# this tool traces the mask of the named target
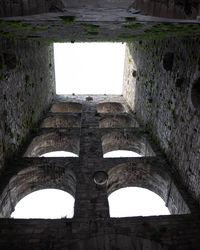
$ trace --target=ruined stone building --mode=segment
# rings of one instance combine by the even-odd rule
[[[199,208],[200,198],[200,20],[200,2],[195,0],[43,0],[0,0],[0,165],[0,250],[7,250],[65,250],[200,250],[200,212]],[[79,42],[77,41],[118,42],[126,42],[126,49],[123,91],[122,95],[81,95],[56,96],[55,89],[53,42]],[[39,219],[26,220],[10,219],[10,215],[18,201],[31,192],[46,188],[57,188],[68,192],[75,198],[74,217],[70,219],[43,220]],[[128,186],[144,187],[158,194],[165,202],[171,214],[163,216],[111,218],[109,214],[108,195],[120,188]],[[103,158],[104,153],[120,149],[127,149],[139,153],[142,157],[128,158]],[[41,154],[58,150],[63,150],[76,153],[80,157],[52,158],[38,158]]]

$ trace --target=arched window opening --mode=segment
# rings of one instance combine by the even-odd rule
[[[113,151],[122,150],[131,151],[135,152],[141,156],[154,156],[155,154],[150,145],[146,137],[133,133],[129,132],[125,130],[123,131],[111,132],[103,134],[101,138],[102,144],[103,153],[104,155],[109,152]]]
[[[66,192],[61,190],[55,189],[44,189],[42,190],[36,191],[29,194],[19,201],[15,207],[15,210],[11,215],[12,218],[22,218],[26,219],[31,218],[43,218],[47,219],[66,218],[72,218],[74,213],[74,200],[73,196]]]
[[[113,217],[120,217],[141,216],[164,215],[170,215],[169,211],[161,197],[149,190],[144,188],[134,187],[126,187],[117,190],[110,194],[108,198],[109,204],[110,216]]]
[[[117,165],[113,167],[107,172],[108,176],[106,186],[107,184],[107,192],[109,197],[112,197],[117,190],[126,190],[127,187],[136,187],[144,189],[150,192],[150,190],[164,201],[170,212],[170,214],[185,214],[190,213],[190,209],[185,202],[182,196],[179,192],[175,184],[171,178],[171,176],[167,173],[166,169],[161,166],[158,161],[158,165],[156,162],[152,163],[148,162],[135,161],[133,162],[129,162]],[[125,205],[129,207],[132,203],[136,204],[142,201],[147,201],[147,197],[142,199],[142,195],[139,195],[139,200],[135,199],[134,193],[133,194],[128,195],[128,202],[132,202]],[[147,204],[143,204],[142,207],[148,206],[148,201]],[[120,197],[120,203],[124,203]],[[153,197],[152,200],[150,198],[150,204],[154,199]],[[129,193],[126,191],[124,196]],[[135,214],[131,216],[136,216]]]
[[[62,151],[71,152],[77,155],[79,154],[79,137],[76,133],[76,130],[74,134],[68,134],[62,131],[57,131],[59,132],[46,133],[39,135],[34,138],[33,139],[24,155],[26,157],[38,157],[47,153],[57,151]]]
[[[127,150],[116,150],[108,152],[103,155],[104,158],[114,158],[129,157],[141,157],[143,156],[133,151]]]
[[[53,152],[49,152],[41,155],[40,157],[78,157],[78,155],[74,153],[65,151],[51,151]]]
[[[0,218],[9,218],[11,215],[16,205],[26,196],[39,190],[53,189],[65,191],[66,192],[74,197],[76,192],[76,177],[72,170],[67,168],[62,164],[56,164],[43,163],[39,164],[33,165],[26,167],[19,172],[12,176],[7,184],[4,188],[0,196]],[[53,194],[52,199],[53,201]]]

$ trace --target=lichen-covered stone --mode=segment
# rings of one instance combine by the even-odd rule
[[[0,50],[2,60],[1,62],[2,66],[0,70],[1,81],[0,88],[1,92],[0,99],[0,112],[1,116],[0,139],[2,143],[0,149],[0,159],[2,165],[5,158],[10,158],[19,148],[25,140],[30,130],[38,121],[42,115],[49,107],[50,102],[51,102],[55,92],[54,79],[52,47],[38,42],[11,40],[8,39],[4,40],[0,40]]]

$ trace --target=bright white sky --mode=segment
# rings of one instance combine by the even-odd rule
[[[74,211],[74,198],[69,194],[68,193],[61,190],[53,189],[45,189],[33,192],[26,196],[16,205],[15,210],[10,217],[19,218],[60,218],[65,217],[69,218],[73,217]]]
[[[68,218],[72,218],[74,213],[74,198],[69,194],[61,190],[51,189],[46,189],[37,191],[30,194],[25,197],[16,205],[15,210],[10,217],[19,218],[61,218],[65,217]],[[158,195],[148,190],[143,188],[133,187],[126,187],[118,190],[114,192],[108,197],[110,213],[111,218],[112,217],[144,216],[159,215],[166,215],[170,213],[164,202]]]
[[[117,150],[115,151],[111,151],[107,153],[105,153],[103,157],[106,158],[115,158],[130,157],[141,157],[141,155],[136,153],[132,151],[126,150]]]
[[[169,211],[164,202],[158,195],[154,193],[149,190],[143,188],[133,187],[125,187],[127,188],[122,188],[112,193],[111,194],[108,198],[110,211],[110,216],[113,217],[118,217],[139,216],[163,215],[165,215],[169,214]]]
[[[54,56],[55,64],[56,86],[56,94],[71,94],[73,93],[78,94],[121,94],[122,92],[123,75],[124,69],[125,48],[125,44],[119,43],[54,43]]]
[[[79,156],[71,152],[63,151],[54,151],[52,152],[46,153],[41,155],[40,157],[77,157]]]

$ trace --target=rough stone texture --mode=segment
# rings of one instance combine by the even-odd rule
[[[174,249],[179,250],[199,250],[199,226],[200,228],[198,217],[192,217],[185,215],[183,216],[166,216],[142,218],[107,219],[89,220],[71,220],[67,219],[55,220],[9,220],[7,219],[1,220],[1,228],[5,228],[0,233],[1,240],[0,245],[2,249],[31,249],[38,250],[48,249],[71,250],[77,249],[78,250],[84,249],[91,250],[107,249],[111,250],[115,249],[130,250],[134,249],[143,250],[170,250]]]
[[[139,126],[136,120],[131,116],[125,113],[126,114],[114,114],[102,115],[102,117],[99,121],[99,127],[102,128],[112,128],[129,127],[137,127]]]
[[[51,12],[35,15],[1,18],[0,21],[0,35],[3,37],[39,40],[44,40],[48,42],[57,41],[73,42],[80,41],[131,41],[140,38],[144,38],[148,39],[154,38],[173,37],[191,35],[198,37],[200,34],[199,20],[193,19],[192,20],[160,17],[147,16],[133,12],[131,12],[126,8],[109,7],[98,8],[77,6],[75,7],[71,7],[62,12]]]
[[[1,0],[0,5],[0,17],[22,16],[40,14],[40,13],[55,12],[61,12],[65,11],[69,8],[72,7],[76,8],[83,7],[87,7],[89,6],[95,8],[103,8],[107,7],[121,8],[128,9],[132,2],[132,0],[95,0],[97,1],[87,0],[83,1],[83,0],[78,1],[76,0],[35,0]]]
[[[131,6],[133,8],[141,10],[142,13],[152,16],[158,16],[172,18],[184,18],[195,19],[199,14],[200,8],[200,4],[198,0],[174,0],[166,1],[168,0],[162,1],[164,0],[135,0]]]
[[[56,12],[63,11],[63,10],[66,6],[67,5],[66,0],[17,0],[1,0],[0,5],[0,15],[1,17],[12,16],[22,16],[31,15],[49,12]]]
[[[138,131],[131,131],[131,129],[118,129],[120,130],[108,131],[110,132],[105,131],[102,136],[101,141],[102,139],[102,149],[104,154],[111,151],[118,150],[128,150],[133,151],[143,156],[151,156],[155,155],[145,136],[142,135],[141,130],[138,134]]]
[[[124,95],[131,107],[135,110],[140,121],[153,133],[162,149],[165,153],[170,161],[176,166],[174,171],[178,172],[188,189],[196,200],[200,201],[200,180],[199,176],[200,142],[200,128],[198,104],[196,109],[192,103],[193,99],[199,96],[198,88],[192,91],[193,87],[200,75],[199,62],[199,58],[200,48],[198,39],[180,39],[176,40],[172,39],[168,39],[163,41],[141,41],[130,45],[127,51],[128,56],[126,62],[127,67],[124,88]],[[131,73],[133,69],[137,71],[137,77],[133,77]]]
[[[99,129],[99,122],[103,116],[107,117],[109,113],[98,113],[99,107],[115,107],[109,114],[114,116],[117,107],[119,107],[118,115],[126,114],[135,121],[135,117],[122,96],[98,96],[83,96],[58,96],[54,102],[58,108],[60,100],[61,108],[82,106],[82,112],[73,112],[73,116],[80,115],[81,119],[80,128],[59,128],[42,128],[35,130],[27,150],[24,157],[20,157],[9,164],[0,179],[0,217],[9,217],[18,201],[26,195],[34,191],[45,188],[54,188],[61,189],[71,194],[75,199],[74,218],[49,221],[33,220],[0,220],[1,225],[4,229],[0,233],[0,247],[7,249],[18,249],[17,244],[21,245],[22,236],[25,237],[23,248],[42,249],[51,246],[55,249],[109,249],[165,250],[170,249],[196,249],[199,241],[195,236],[187,243],[191,233],[195,235],[200,231],[199,223],[193,225],[192,222],[198,212],[198,207],[194,201],[173,175],[165,158],[157,146],[143,127],[126,127],[126,122],[119,128],[108,127]],[[128,186],[137,186],[147,188],[161,196],[172,214],[179,215],[127,218],[109,218],[108,195],[118,189]],[[144,145],[147,149],[143,157],[125,158],[102,158],[105,150],[105,140],[109,146],[106,151],[122,149],[132,145],[134,151],[143,150]],[[79,152],[79,158],[67,157],[55,158],[39,158],[41,153],[62,150],[78,153],[77,148]],[[68,108],[59,113],[60,118],[69,115]],[[8,236],[7,231],[11,224],[12,230]],[[52,114],[51,108],[46,117]],[[9,237],[13,237],[10,245]]]
[[[80,113],[82,110],[82,105],[80,103],[72,102],[62,102],[58,103],[54,103],[52,106],[50,111],[54,113]]]
[[[33,249],[50,250],[64,249],[97,250],[162,250],[199,250],[200,241],[199,208],[196,202],[199,198],[199,116],[198,87],[200,66],[198,38],[200,34],[199,21],[196,17],[199,6],[194,6],[195,0],[188,1],[162,0],[162,8],[158,10],[158,1],[145,1],[140,10],[148,10],[139,14],[129,0],[81,1],[61,1],[1,0],[0,5],[1,18],[0,23],[0,36],[7,39],[1,42],[0,68],[1,72],[0,97],[0,160],[7,158],[5,167],[0,173],[0,215],[5,218],[0,219],[0,249],[17,250]],[[126,57],[124,95],[125,99],[121,96],[60,96],[54,99],[54,109],[44,115],[53,97],[54,85],[52,51],[48,44],[54,41],[130,41],[140,40],[131,45],[131,53],[134,58],[128,53]],[[17,202],[26,195],[36,190],[53,187],[67,191],[75,198],[74,218],[57,220],[20,220],[8,219]],[[129,218],[109,218],[108,194],[125,186],[139,186],[148,188],[162,197],[173,215]],[[113,149],[133,149],[141,153],[143,157],[129,158],[103,158],[103,153]],[[76,158],[38,158],[43,153],[64,148],[80,155]],[[109,113],[97,113],[98,103]],[[180,9],[173,11],[174,3],[180,3]],[[153,9],[146,9],[145,4],[150,4]],[[168,9],[163,7],[166,2],[170,4]],[[44,120],[35,125],[43,115]],[[195,20],[179,19],[180,18],[195,18]],[[115,106],[115,113],[109,108]],[[24,144],[25,135],[29,137]],[[150,13],[155,16],[142,15]],[[167,19],[171,14],[174,18]]]
[[[31,15],[50,12],[63,12],[70,8],[90,7],[93,8],[122,8],[127,10],[132,13],[139,13],[146,14],[152,16],[156,16],[172,18],[195,19],[199,13],[200,4],[198,0],[170,0],[172,1],[164,0],[114,0],[98,0],[94,1],[90,0],[42,0],[34,0],[36,1],[28,0],[1,0],[0,5],[0,17],[22,16]]]
[[[76,127],[80,127],[80,114],[77,115],[73,114],[60,115],[59,113],[52,113],[45,119],[44,119],[41,125],[42,128],[65,128],[70,127],[68,128]]]
[[[24,142],[32,126],[38,122],[38,120],[41,116],[49,107],[50,101],[51,103],[54,93],[54,64],[52,54],[52,46],[43,45],[38,42],[32,42],[16,40],[15,41],[6,39],[0,41],[0,56],[1,60],[0,69],[0,82],[1,80],[0,89],[0,113],[1,117],[0,138],[1,142],[0,151],[0,167],[2,169],[5,158],[9,158],[18,150],[20,145]]]
[[[76,130],[70,130],[70,129],[66,131],[65,129],[43,129],[32,141],[27,150],[24,156],[29,157],[38,157],[42,155],[43,154],[53,151],[67,151],[72,152],[78,155],[79,153],[79,143],[80,137],[79,139],[80,134],[78,129]]]

